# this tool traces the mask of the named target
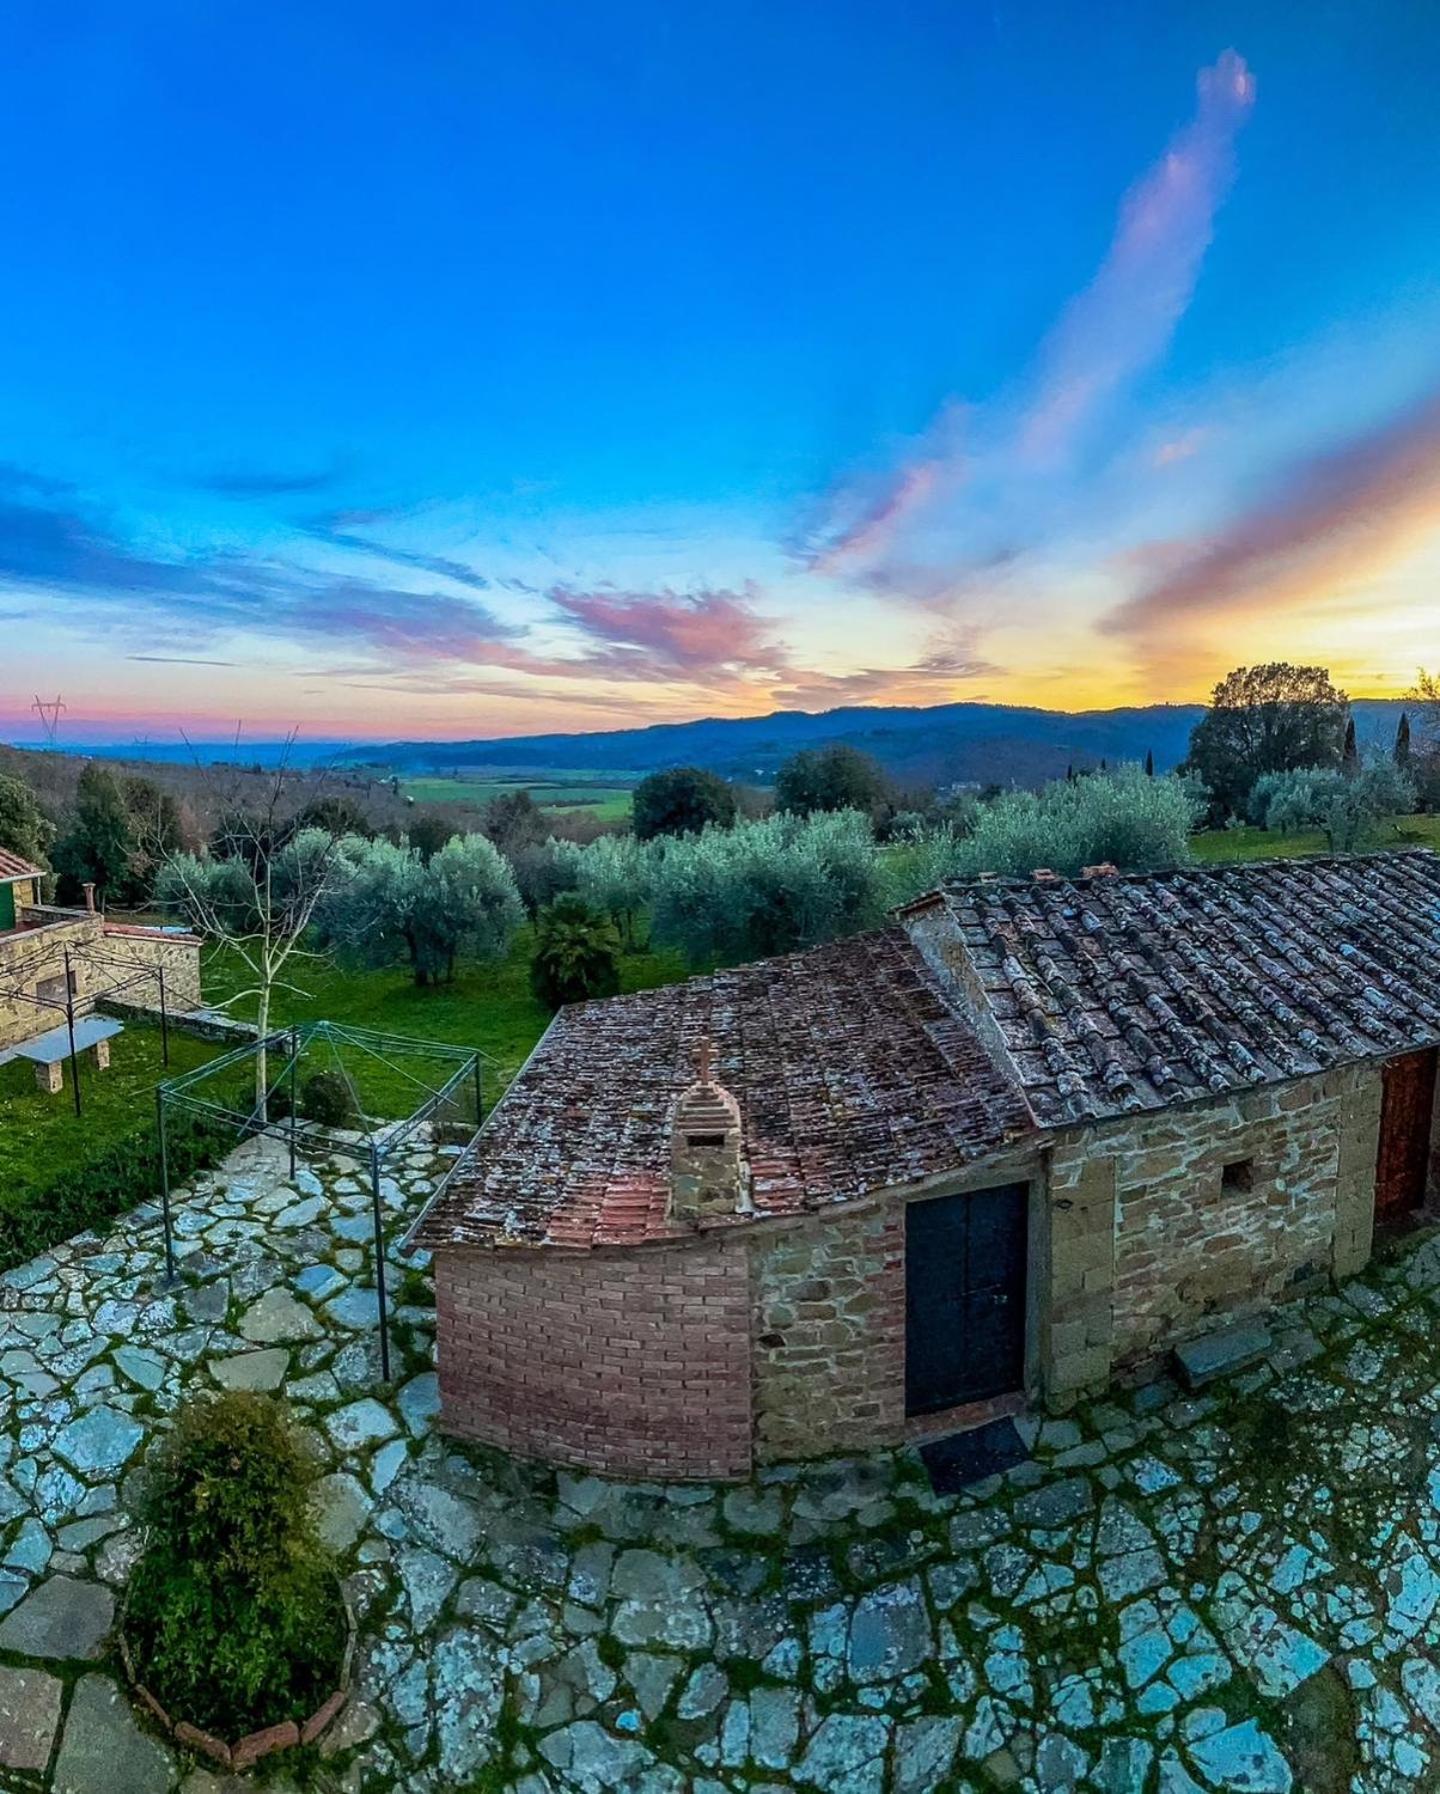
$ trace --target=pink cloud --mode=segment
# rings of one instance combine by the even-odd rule
[[[1162,354],[1190,302],[1213,231],[1215,215],[1234,177],[1234,142],[1254,103],[1255,81],[1242,57],[1229,49],[1197,78],[1198,100],[1195,117],[1173,139],[1160,159],[1125,197],[1109,252],[1091,284],[1071,302],[1040,354],[1039,390],[1021,425],[1021,449],[1042,461],[1064,451],[1105,400]]]
[[[688,595],[665,590],[655,593],[581,591],[558,586],[549,592],[550,601],[588,637],[605,645],[601,653],[585,655],[582,666],[616,676],[653,678],[722,675],[741,676],[770,674],[786,663],[786,651],[771,638],[772,624],[755,611],[749,595],[715,588]]]
[[[964,413],[960,404],[948,402],[909,457],[883,483],[877,495],[869,496],[849,518],[835,527],[808,553],[810,570],[830,574],[874,559],[885,550],[911,515],[921,511],[942,492],[963,480],[964,466],[960,445],[960,424]],[[839,502],[842,510],[854,509],[854,498],[848,495]]]
[[[869,502],[856,505],[854,484],[843,485],[824,502],[831,519],[804,548],[808,566],[821,574],[855,574],[929,608],[946,585],[958,592],[996,550],[983,539],[1006,508],[1036,524],[1050,491],[1045,477],[1136,378],[1162,356],[1193,296],[1219,208],[1233,179],[1235,140],[1254,103],[1255,83],[1243,58],[1230,49],[1198,74],[1196,112],[1123,200],[1107,252],[1092,281],[1070,301],[1037,350],[1029,376],[1012,395],[970,420],[963,454],[958,429],[963,407],[951,399]],[[1177,441],[1168,458],[1184,458],[1197,444]],[[976,495],[967,512],[955,501],[962,486]]]

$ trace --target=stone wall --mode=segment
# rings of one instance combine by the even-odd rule
[[[745,1235],[728,1231],[672,1246],[569,1254],[515,1249],[441,1251],[434,1258],[443,1425],[448,1431],[510,1452],[614,1474],[705,1479],[743,1478],[751,1468],[749,1283]]]
[[[125,990],[108,992],[106,1002],[157,1011],[160,1005],[159,978],[138,973],[164,971],[166,1007],[176,1014],[201,1006],[200,943],[197,937],[109,926],[93,950],[99,961],[93,971],[93,982],[102,989],[134,978]]]
[[[85,915],[0,934],[0,1047],[11,1045],[65,1024],[64,1008],[42,1006],[32,1001],[39,986],[54,982],[57,1001],[64,1003],[65,949],[71,950],[76,1004],[88,1008],[94,975],[82,957],[100,937],[100,918]]]
[[[874,1448],[898,1442],[904,1433],[904,1348],[905,1344],[904,1209],[898,1202],[861,1213],[819,1215],[800,1227],[754,1239],[752,1250],[754,1298],[754,1407],[757,1456],[763,1460],[780,1460]]]
[[[1311,1274],[1351,1274],[1370,1254],[1380,1101],[1379,1067],[1354,1066],[1186,1109],[1151,1112],[1057,1136],[1050,1177],[1051,1242],[1044,1360],[1046,1392],[1059,1404],[1104,1385],[1111,1369],[1154,1358],[1179,1341],[1243,1315],[1263,1310]]]

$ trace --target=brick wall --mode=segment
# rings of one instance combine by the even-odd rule
[[[624,1252],[440,1251],[435,1257],[442,1423],[448,1431],[507,1451],[614,1474],[718,1479],[747,1476],[752,1462],[747,1244],[742,1233]]]
[[[899,1203],[866,1213],[821,1215],[805,1226],[754,1240],[754,1401],[757,1456],[763,1460],[781,1460],[867,1449],[899,1442],[904,1430],[904,1208]]]

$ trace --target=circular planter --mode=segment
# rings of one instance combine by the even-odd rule
[[[343,1711],[348,1699],[357,1632],[354,1615],[339,1578],[335,1580],[345,1618],[346,1638],[335,1691],[303,1722],[289,1720],[255,1731],[230,1744],[171,1714],[139,1678],[124,1630],[128,1611],[128,1593],[122,1605],[117,1633],[121,1662],[135,1696],[167,1734],[183,1747],[203,1755],[229,1771],[245,1771],[270,1754],[318,1741]]]

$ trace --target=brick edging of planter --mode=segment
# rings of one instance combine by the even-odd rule
[[[336,1687],[324,1702],[303,1722],[287,1721],[253,1732],[230,1745],[182,1719],[177,1721],[138,1677],[125,1633],[125,1622],[128,1615],[128,1592],[121,1609],[117,1631],[118,1649],[128,1683],[139,1701],[169,1736],[182,1746],[207,1757],[229,1771],[244,1771],[272,1753],[316,1742],[342,1712],[348,1700],[352,1665],[357,1639],[356,1621],[343,1587],[336,1578],[346,1625],[346,1641]]]

